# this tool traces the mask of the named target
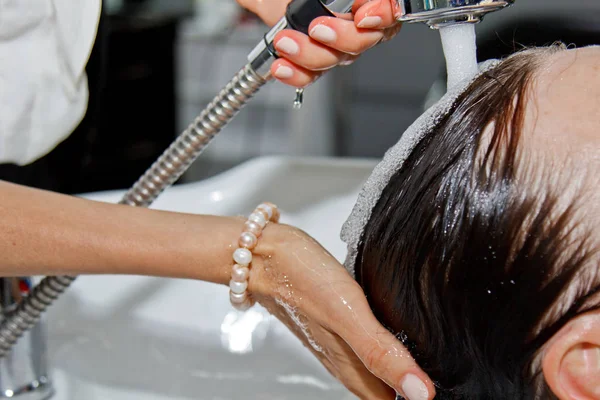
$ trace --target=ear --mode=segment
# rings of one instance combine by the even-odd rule
[[[600,309],[576,317],[561,329],[549,342],[543,354],[542,366],[545,379],[553,392],[560,400],[600,400]]]

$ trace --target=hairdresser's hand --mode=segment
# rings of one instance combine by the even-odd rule
[[[435,390],[427,376],[418,366],[397,338],[385,329],[374,316],[361,288],[337,260],[308,235],[294,228],[275,224],[266,228],[254,254],[261,255],[262,262],[253,262],[249,289],[253,297],[288,326],[320,360],[328,370],[348,388],[362,399],[395,399],[393,388],[410,400],[428,400],[433,398]],[[419,380],[426,383],[419,385]]]
[[[292,30],[281,31],[275,38],[274,45],[283,58],[275,61],[271,69],[275,78],[294,87],[305,87],[314,81],[321,73],[338,65],[346,65],[352,63],[360,54],[379,43],[393,37],[400,29],[400,24],[396,22],[394,16],[396,0],[356,0],[351,14],[341,15],[337,18],[333,17],[319,17],[311,23],[309,30],[310,37]],[[237,0],[239,4],[255,13],[270,26],[276,23],[285,13],[286,6],[291,0]]]

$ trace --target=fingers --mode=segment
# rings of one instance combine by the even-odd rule
[[[354,4],[354,20],[358,28],[371,29],[385,29],[397,24],[397,22],[394,16],[395,12],[393,3],[396,1],[392,0],[376,0],[372,1],[366,0],[357,0]]]
[[[281,321],[301,340],[305,347],[313,353],[331,374],[361,399],[380,400],[391,400],[395,398],[393,390],[382,381],[371,373],[344,340],[337,335],[324,328],[320,325],[300,314],[292,316],[282,308],[277,306],[269,299],[263,298],[261,302],[267,309]]]
[[[355,0],[352,7],[352,13],[355,14],[356,14],[357,11],[366,4],[372,1],[370,0]]]
[[[311,39],[307,36],[299,32],[291,30],[285,30],[276,35],[273,43],[275,48],[279,54],[295,64],[311,71],[321,71],[330,69],[346,59],[348,56],[330,47],[325,46]]]
[[[305,87],[314,81],[320,72],[337,66],[350,64],[358,55],[395,34],[399,26],[394,18],[396,0],[355,0],[353,8],[354,15],[347,14],[336,17],[321,17],[312,22],[309,29],[309,37],[298,32],[288,30],[278,33],[274,44],[279,53],[290,62],[276,61],[271,70],[275,78],[286,84],[298,87]],[[241,6],[255,13],[267,24],[273,26],[285,13],[285,9],[291,0],[236,0]]]
[[[402,345],[398,339],[384,328],[373,315],[362,292],[354,298],[351,309],[344,305],[347,310],[351,314],[351,318],[341,318],[340,322],[344,328],[341,332],[344,339],[371,372],[389,385],[408,400],[432,400],[436,392],[433,384],[426,374],[421,370],[406,348]]]
[[[357,27],[353,21],[349,21],[333,17],[319,17],[312,22],[309,28],[309,36],[313,39],[320,43],[338,51],[344,53],[356,55],[361,53],[376,45],[384,36],[384,32],[380,30],[362,29]]]
[[[274,41],[274,47],[284,59],[277,60],[273,65],[271,71],[274,77],[283,83],[297,87],[304,87],[310,84],[319,76],[320,72],[328,70],[338,65],[349,65],[361,53],[375,45],[384,38],[384,31],[357,29],[353,21],[332,17],[321,17],[314,20],[309,29],[310,37],[294,30],[285,30],[277,34]]]
[[[325,330],[317,330],[315,337],[316,343],[325,344],[323,353],[319,357],[323,364],[328,365],[323,359],[325,358],[332,367],[328,369],[339,381],[361,399],[384,400],[391,400],[395,398],[394,390],[378,378],[371,373],[344,340],[337,335]]]
[[[271,67],[271,72],[275,78],[285,84],[298,88],[303,88],[309,85],[313,82],[320,76],[319,72],[310,71],[294,64],[288,60],[282,58],[275,61]]]
[[[284,30],[276,35],[273,43],[275,48],[283,58],[275,61],[271,69],[273,76],[280,81],[286,84],[301,88],[307,86],[320,76],[322,72],[330,69],[338,65],[348,65],[353,62],[356,56],[339,51],[331,47],[322,44],[310,38],[302,33],[292,30]],[[352,26],[353,21],[343,21]],[[330,19],[337,20],[335,17]]]

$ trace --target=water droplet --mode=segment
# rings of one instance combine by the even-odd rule
[[[304,89],[298,88],[295,93],[295,97],[293,105],[294,109],[299,109],[302,107],[303,103],[303,99]]]
[[[408,335],[403,331],[401,331],[398,336],[398,338],[404,345],[408,339]]]
[[[514,285],[516,284],[514,280],[510,280],[510,282],[513,286]]]

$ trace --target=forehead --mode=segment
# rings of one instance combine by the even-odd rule
[[[558,52],[546,58],[536,75],[532,93],[533,100],[529,105],[528,116],[534,119],[527,121],[532,128],[537,144],[559,145],[563,151],[580,151],[593,147],[597,152],[600,145],[600,47],[590,47],[581,49]]]
[[[531,100],[527,104],[524,137],[524,151],[530,154],[541,156],[541,162],[550,163],[557,182],[561,181],[583,190],[590,196],[585,213],[594,220],[600,221],[600,153],[600,47],[590,47],[575,50],[561,51],[545,58],[536,74],[531,93]]]

